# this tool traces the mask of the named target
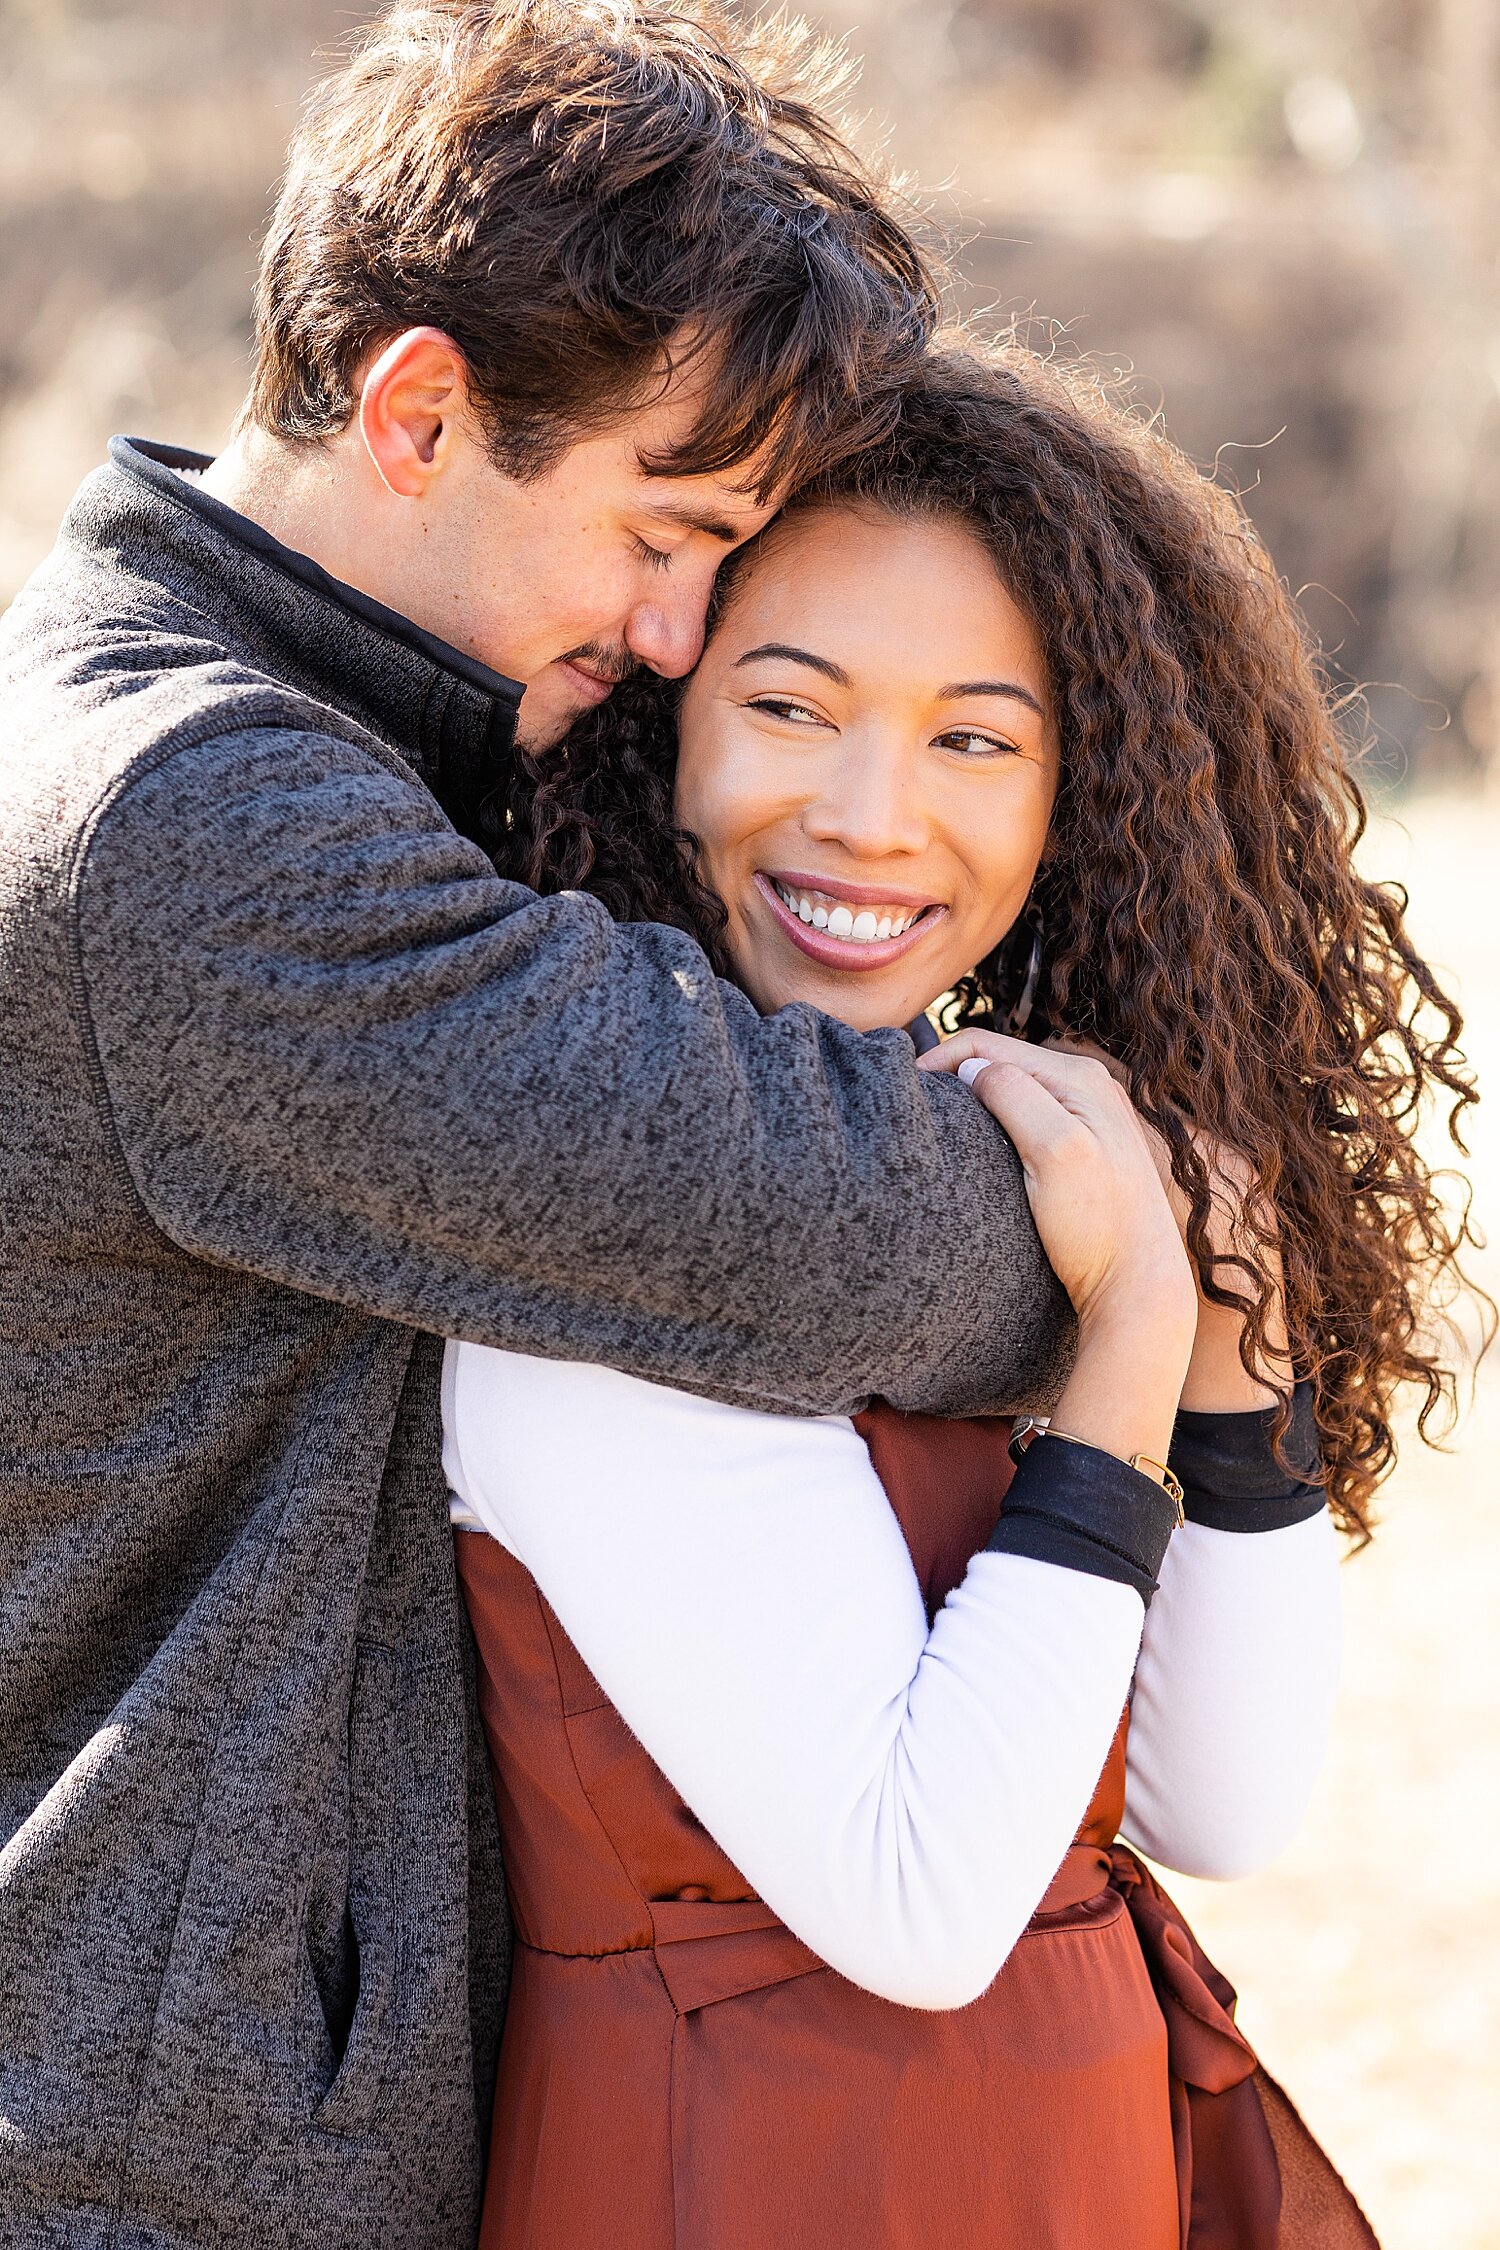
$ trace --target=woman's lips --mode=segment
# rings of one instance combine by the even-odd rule
[[[929,904],[900,936],[862,942],[840,937],[806,924],[789,908],[768,876],[758,870],[753,881],[784,933],[798,949],[821,966],[843,971],[874,971],[901,959],[947,916],[945,906]]]

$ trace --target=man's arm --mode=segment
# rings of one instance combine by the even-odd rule
[[[733,1401],[834,1412],[879,1394],[902,1406],[960,1413],[1014,1407],[1050,1388],[1066,1350],[1071,1315],[1035,1237],[1015,1152],[964,1087],[918,1074],[900,1034],[858,1035],[800,1006],[763,1021],[680,932],[617,924],[581,894],[542,899],[499,878],[415,784],[340,737],[260,729],[177,751],[135,778],[99,819],[77,881],[77,930],[85,1005],[114,1127],[137,1192],[156,1225],[182,1248],[412,1325],[529,1352],[591,1359]]]

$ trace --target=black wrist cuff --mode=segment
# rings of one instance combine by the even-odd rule
[[[1277,1408],[1225,1413],[1178,1412],[1168,1462],[1184,1489],[1184,1511],[1188,1520],[1225,1531],[1249,1533],[1281,1529],[1321,1513],[1327,1497],[1318,1481],[1319,1451],[1311,1383],[1302,1382],[1294,1388],[1291,1419],[1283,1449],[1289,1468],[1277,1460],[1271,1441]]]
[[[1030,1443],[1006,1493],[1000,1518],[988,1544],[990,1551],[1019,1554],[1133,1586],[1147,1605],[1155,1591],[1161,1563],[1177,1519],[1177,1508],[1159,1483],[1112,1454],[1063,1439],[1043,1436]]]

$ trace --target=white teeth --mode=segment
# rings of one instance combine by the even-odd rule
[[[846,905],[836,903],[831,907],[819,902],[818,894],[791,890],[779,882],[773,882],[773,887],[785,905],[801,922],[847,943],[872,944],[901,936],[917,919],[920,912],[901,915],[881,914],[867,908],[856,911]]]

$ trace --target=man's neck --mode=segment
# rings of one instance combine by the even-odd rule
[[[319,443],[294,445],[252,428],[238,433],[201,475],[201,489],[297,552],[308,556],[334,577],[397,608],[386,589],[369,582],[370,574],[363,564],[370,550],[368,540],[360,541],[349,521],[350,477],[338,447]]]
[[[338,580],[490,669],[501,669],[473,629],[473,560],[465,543],[463,511],[437,506],[426,495],[402,496],[386,483],[355,423],[320,441],[292,442],[252,426],[243,427],[203,474],[202,490]]]

